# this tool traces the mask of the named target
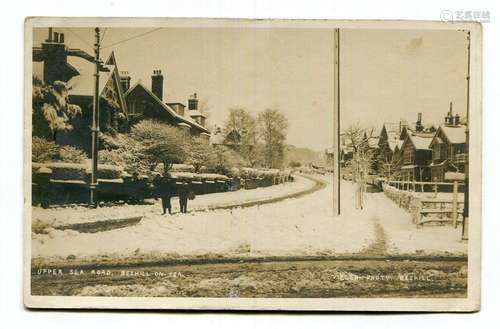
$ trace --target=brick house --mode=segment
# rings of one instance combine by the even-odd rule
[[[151,79],[151,89],[147,88],[141,81],[129,88],[128,87],[130,77],[124,72],[122,76],[122,85],[127,89],[124,95],[127,105],[129,119],[131,126],[144,119],[153,119],[182,129],[194,136],[202,137],[208,141],[210,138],[210,132],[205,126],[205,116],[198,110],[198,99],[196,93],[191,96],[188,101],[188,109],[184,104],[171,102],[167,103],[163,101],[163,76],[161,70],[154,70]]]
[[[437,131],[430,145],[432,152],[432,163],[430,164],[431,180],[441,182],[445,180],[445,172],[457,172],[464,173],[467,156],[465,152],[465,146],[466,138],[465,131],[466,127],[461,125],[456,126],[440,126]]]
[[[432,137],[426,135],[408,134],[405,139],[401,147],[399,154],[401,166],[399,175],[401,180],[410,181],[430,181],[430,172],[428,166],[432,160],[432,151],[429,146],[432,139]]]

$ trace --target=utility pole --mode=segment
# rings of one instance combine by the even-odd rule
[[[470,139],[469,135],[470,133],[470,81],[470,31],[466,31],[467,35],[467,79],[466,77],[467,85],[466,108],[466,127],[465,132],[466,136],[465,151],[466,156],[464,182],[464,205],[462,227],[462,240],[468,240],[469,199],[469,178],[470,174],[469,171],[470,151],[469,153]]]
[[[336,28],[334,31],[334,115],[333,124],[334,146],[333,150],[334,160],[333,192],[333,203],[334,215],[340,215],[340,29]]]
[[[99,56],[100,48],[100,29],[95,27],[95,42],[94,47],[95,55],[94,60],[95,68],[94,79],[95,85],[93,101],[92,124],[91,128],[92,138],[92,165],[91,172],[90,195],[90,206],[97,207],[98,203],[97,197],[98,189],[98,182],[97,178],[98,168],[98,145],[99,123],[99,84],[100,60]]]

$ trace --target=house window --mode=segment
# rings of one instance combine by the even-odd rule
[[[133,101],[129,103],[128,110],[129,114],[135,114],[136,112],[136,103],[137,102]]]
[[[433,151],[434,155],[433,158],[436,160],[440,160],[441,158],[441,144],[438,144],[434,146],[434,153]]]
[[[404,162],[407,163],[413,163],[414,159],[414,157],[413,150],[409,149],[406,149],[404,153]]]

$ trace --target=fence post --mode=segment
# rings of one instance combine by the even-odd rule
[[[454,228],[458,227],[457,226],[458,208],[458,182],[459,181],[455,180],[453,182],[453,194],[452,213],[452,220]]]
[[[434,198],[437,198],[438,189],[437,184],[436,182],[434,185]]]

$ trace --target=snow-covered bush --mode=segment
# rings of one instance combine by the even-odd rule
[[[84,151],[76,147],[68,145],[62,147],[59,151],[59,157],[62,162],[77,163],[84,163],[87,159],[87,157]]]
[[[32,162],[45,162],[52,161],[56,160],[59,154],[59,149],[58,145],[54,142],[46,139],[34,136],[32,139]]]

